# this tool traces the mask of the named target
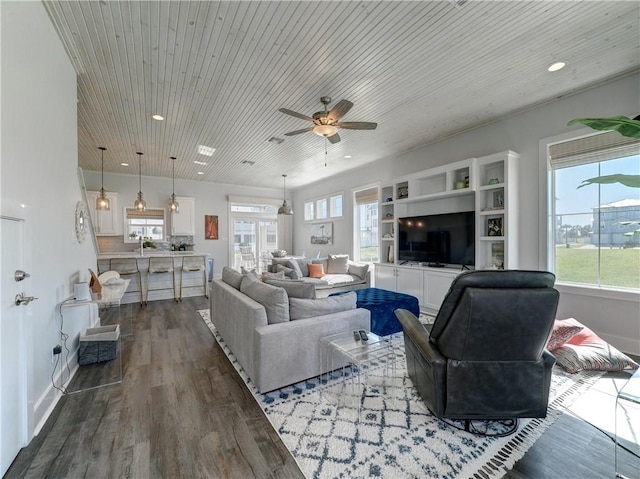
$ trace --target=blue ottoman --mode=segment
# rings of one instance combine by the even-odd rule
[[[402,328],[394,313],[395,309],[405,309],[410,311],[418,317],[420,313],[419,308],[419,303],[416,297],[409,295],[376,288],[367,288],[353,291],[357,294],[357,307],[368,309],[371,313],[371,331],[379,336],[383,336],[402,331]],[[333,293],[329,296],[344,294],[344,292]]]

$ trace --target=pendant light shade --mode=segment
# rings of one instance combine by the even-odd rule
[[[169,207],[169,211],[173,213],[179,213],[179,204],[176,200],[175,193],[175,163],[176,157],[170,157],[172,161],[173,176],[172,177],[172,191],[171,198],[168,205]]]
[[[139,211],[144,211],[146,208],[146,203],[143,199],[143,195],[141,189],[141,158],[143,154],[142,152],[136,152],[139,158],[139,189],[138,196],[134,204],[135,209]]]
[[[98,147],[101,151],[101,164],[102,162],[101,168],[102,176],[100,194],[96,199],[96,210],[106,211],[110,211],[110,200],[106,197],[106,193],[104,189],[104,151],[107,149],[104,147]]]
[[[293,211],[291,207],[287,204],[286,197],[286,179],[287,175],[283,173],[283,181],[284,185],[283,190],[283,197],[284,195],[283,203],[278,210],[277,214],[280,215],[293,215]]]

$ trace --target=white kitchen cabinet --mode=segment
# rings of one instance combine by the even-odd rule
[[[96,200],[101,193],[94,191],[87,191],[87,201],[95,234],[107,236],[122,235],[122,222],[120,218],[120,210],[118,204],[118,193],[107,192],[106,195],[110,202],[110,210],[106,211],[100,210],[96,210]]]
[[[175,235],[195,236],[195,198],[189,197],[182,197],[176,196],[176,200],[179,204],[179,213],[171,213],[171,235],[177,236]]]

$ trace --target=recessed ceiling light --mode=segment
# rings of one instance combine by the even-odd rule
[[[554,72],[559,70],[565,67],[567,63],[563,62],[555,62],[548,67],[548,71],[550,72]]]
[[[344,158],[347,159],[349,159],[353,157],[350,155],[345,155]]]
[[[202,165],[206,166],[208,164],[205,162],[198,161],[192,161],[195,163],[193,164]]]
[[[164,120],[164,117],[160,115],[156,114],[152,115],[152,117],[155,121],[156,120],[160,121]]]
[[[196,173],[199,175],[204,175],[204,172],[200,171]]]
[[[216,149],[211,147],[200,145],[198,145],[197,149],[200,154],[208,156],[212,156],[215,150]]]
[[[269,138],[268,142],[277,143],[275,144],[280,144],[284,142],[284,139],[279,138],[275,137],[270,137],[272,138]]]
[[[122,166],[128,167],[129,165],[128,163],[124,162],[122,162],[121,165]]]

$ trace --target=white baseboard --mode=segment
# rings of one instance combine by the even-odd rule
[[[63,394],[60,390],[55,388],[54,384],[62,389],[68,385],[75,375],[78,369],[77,356],[77,348],[69,353],[67,357],[68,365],[68,370],[66,363],[61,366],[57,367],[53,377],[53,385],[51,382],[47,388],[35,403],[33,408],[35,429],[34,427],[33,437],[37,436],[46,423]],[[69,377],[65,379],[64,385],[62,381],[64,373],[69,373]]]

